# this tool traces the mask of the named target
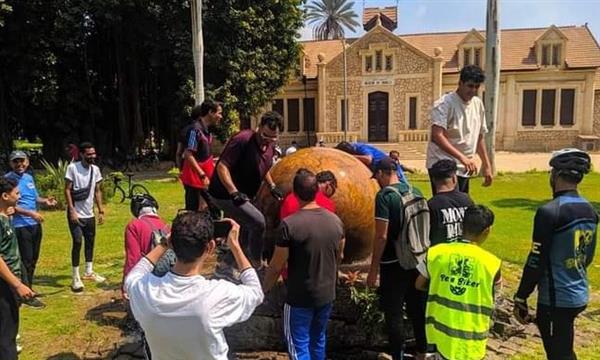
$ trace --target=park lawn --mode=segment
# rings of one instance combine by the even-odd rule
[[[107,277],[107,283],[102,285],[86,283],[85,293],[77,295],[69,290],[71,272],[70,261],[71,240],[67,228],[65,212],[45,212],[44,237],[41,256],[36,273],[35,290],[43,294],[43,300],[49,306],[42,310],[35,310],[25,307],[21,308],[21,320],[20,333],[24,349],[20,359],[80,359],[84,352],[91,353],[114,347],[120,336],[120,331],[111,319],[110,304],[119,297],[119,292],[124,254],[123,243],[123,229],[131,217],[128,204],[112,204],[107,205],[106,224],[97,227],[95,259],[94,270]],[[496,214],[496,221],[491,237],[483,246],[507,262],[516,264],[505,267],[505,278],[511,283],[505,293],[510,296],[520,276],[520,268],[526,257],[531,243],[531,229],[535,209],[551,197],[547,173],[528,173],[524,174],[507,174],[497,177],[492,188],[481,188],[478,178],[471,182],[471,193],[474,201],[490,206]],[[171,181],[148,181],[144,183],[161,204],[160,213],[167,220],[173,219],[178,209],[183,207],[183,191],[178,183]],[[600,208],[600,174],[590,174],[582,184],[582,194]],[[593,290],[600,288],[600,255],[590,267],[591,286]],[[431,187],[424,175],[417,175],[412,182],[429,196]],[[580,352],[580,359],[592,359],[593,348],[600,346],[600,340]],[[541,344],[534,344],[531,350],[536,355],[528,354],[526,358],[539,358]],[[599,308],[600,292],[593,291],[597,294],[590,308]],[[587,322],[582,326],[598,328],[597,323]],[[94,316],[108,308],[104,317]]]

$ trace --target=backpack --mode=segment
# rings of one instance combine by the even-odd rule
[[[422,196],[415,194],[412,190],[412,186],[409,185],[408,191],[402,193],[394,187],[390,186],[386,187],[400,196],[403,210],[401,229],[397,238],[394,244],[395,252],[401,266],[406,270],[416,268],[417,265],[424,260],[427,251],[430,246],[430,213],[426,199]]]
[[[164,276],[171,268],[175,264],[176,260],[176,256],[173,250],[169,248],[166,251],[155,265],[153,270],[153,274],[159,277]],[[152,222],[145,219],[142,216],[140,219],[151,227],[150,243],[152,249],[158,244],[159,244],[162,238],[168,235],[166,228],[159,229],[154,226]]]

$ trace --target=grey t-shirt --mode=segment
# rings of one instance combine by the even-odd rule
[[[337,274],[337,260],[340,242],[344,235],[342,221],[334,214],[323,208],[315,209],[302,209],[284,219],[280,227],[280,235],[276,245],[289,248],[287,290],[288,290],[286,302],[291,306],[298,307],[319,307],[332,302],[335,298],[335,293]]]
[[[462,153],[469,158],[473,157],[476,152],[477,144],[480,134],[484,134],[488,132],[485,120],[485,113],[484,106],[480,98],[474,97],[466,104],[455,91],[444,95],[435,102],[431,114],[431,118],[432,124],[446,129],[449,142]],[[452,159],[456,161],[458,166],[458,175],[463,176],[468,176],[464,167],[459,161],[444,151],[430,139],[427,150],[426,168],[430,168],[438,161],[444,159]]]

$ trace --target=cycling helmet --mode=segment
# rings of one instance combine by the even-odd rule
[[[134,217],[138,217],[140,212],[142,208],[147,207],[152,207],[158,210],[159,206],[158,203],[151,195],[147,194],[142,194],[138,195],[134,195],[131,200],[130,208],[131,212]]]
[[[564,173],[576,176],[582,176],[590,171],[591,165],[591,157],[585,152],[575,148],[566,148],[554,152],[550,161],[549,165],[560,173]]]

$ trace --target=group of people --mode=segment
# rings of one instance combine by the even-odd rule
[[[143,330],[148,359],[227,359],[228,346],[222,329],[248,319],[282,276],[288,294],[282,311],[284,339],[291,359],[325,359],[326,329],[336,296],[336,287],[345,244],[344,224],[335,213],[336,176],[331,170],[314,173],[302,167],[294,174],[291,193],[285,195],[275,183],[269,171],[277,157],[275,148],[283,122],[280,113],[265,112],[255,130],[243,130],[229,139],[216,164],[212,157],[212,129],[222,118],[223,104],[208,99],[192,110],[192,122],[181,131],[176,154],[185,193],[185,210],[179,211],[170,227],[159,215],[159,203],[150,195],[135,196],[131,203],[132,218],[125,230],[125,260],[122,291],[132,314]],[[491,186],[493,178],[484,140],[486,131],[483,103],[476,95],[485,75],[477,66],[466,66],[461,72],[457,90],[442,97],[434,104],[427,167],[433,195],[428,201],[404,174],[413,170],[401,164],[398,153],[385,154],[369,144],[340,142],[336,148],[352,155],[369,168],[381,188],[375,198],[375,221],[373,249],[366,285],[377,290],[393,359],[405,358],[404,314],[410,319],[416,341],[416,358],[483,359],[492,315],[501,280],[501,260],[479,246],[490,236],[494,221],[493,211],[469,198],[469,178],[479,173],[474,155],[481,157],[483,186]],[[595,252],[598,214],[576,189],[591,166],[589,154],[573,148],[556,152],[550,161],[550,181],[554,199],[536,211],[532,246],[514,302],[514,317],[524,323],[532,321],[527,300],[538,287],[537,323],[548,359],[573,359],[573,321],[589,302],[587,271]],[[0,180],[0,359],[17,359],[18,303],[44,307],[31,288],[40,245],[42,217],[37,210],[38,205],[55,206],[55,200],[38,196],[24,153],[14,152],[10,158],[13,171]],[[102,282],[106,280],[92,269],[96,221],[101,225],[104,214],[100,186],[102,174],[95,164],[96,153],[92,143],[80,145],[80,160],[70,164],[65,175],[67,218],[72,238],[72,291],[83,291],[83,280]],[[265,217],[253,202],[263,182],[280,205],[280,223],[272,256],[265,258]],[[217,264],[212,278],[203,277],[206,261],[216,254]],[[79,267],[82,242],[84,246],[85,270],[81,277]],[[266,269],[261,283],[257,270]],[[285,156],[292,156],[298,145]]]

